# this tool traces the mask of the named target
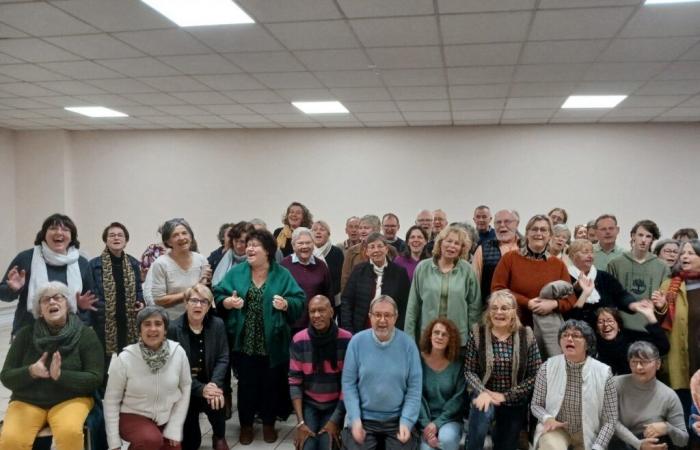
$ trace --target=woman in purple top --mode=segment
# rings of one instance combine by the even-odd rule
[[[419,225],[414,225],[408,229],[405,238],[406,244],[406,248],[404,252],[393,260],[394,263],[404,268],[408,274],[410,280],[412,280],[415,269],[420,261],[429,257],[429,255],[426,246],[428,239],[427,233]]]

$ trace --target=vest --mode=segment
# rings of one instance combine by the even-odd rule
[[[482,246],[482,265],[481,286],[482,302],[485,302],[491,292],[491,284],[495,269],[502,256],[499,245],[499,242],[496,238],[485,242]]]

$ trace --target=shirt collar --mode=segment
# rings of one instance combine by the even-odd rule
[[[298,256],[294,253],[292,253],[291,257],[292,263],[298,263],[302,265],[315,265],[316,263],[315,258],[312,254],[308,263],[303,263],[299,260]]]

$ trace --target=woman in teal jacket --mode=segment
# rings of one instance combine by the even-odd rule
[[[305,294],[288,271],[275,262],[276,242],[267,230],[256,230],[246,235],[246,251],[247,261],[233,267],[214,288],[215,300],[220,310],[226,311],[225,319],[231,352],[231,360],[238,377],[238,409],[241,428],[240,443],[248,446],[254,439],[253,424],[255,413],[259,411],[263,424],[263,438],[267,443],[276,442],[277,436],[274,425],[277,416],[285,417],[291,410],[287,380],[291,334],[290,326],[300,317],[304,310]]]

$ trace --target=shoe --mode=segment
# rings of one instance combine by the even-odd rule
[[[241,425],[239,441],[241,445],[249,445],[253,442],[254,438],[254,430],[252,425]]]
[[[278,435],[277,431],[275,429],[274,425],[270,425],[264,424],[263,427],[263,440],[267,443],[273,443],[277,441]]]
[[[212,436],[212,449],[215,450],[230,450],[230,448],[225,438],[221,437]]]

